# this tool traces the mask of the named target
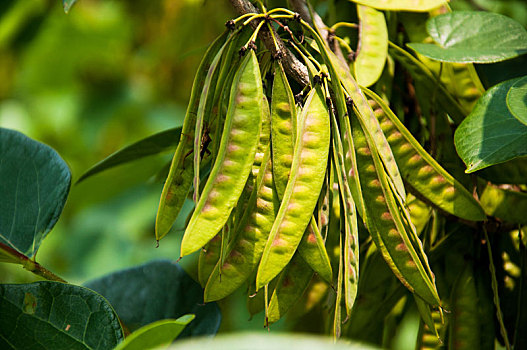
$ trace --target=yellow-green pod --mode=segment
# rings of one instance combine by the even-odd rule
[[[447,3],[447,0],[351,0],[357,3],[373,7],[374,8],[382,10],[397,11],[427,12]]]
[[[298,123],[298,131],[296,137],[293,161],[289,180],[281,204],[266,245],[258,270],[256,288],[259,289],[272,280],[287,264],[291,259],[313,214],[322,186],[326,171],[330,140],[329,117],[324,98],[322,94],[313,89],[309,94],[300,119]]]
[[[490,184],[485,187],[480,199],[481,204],[487,215],[496,217],[507,222],[521,224],[527,224],[527,194],[520,192],[502,189]]]
[[[406,193],[401,176],[390,147],[376,117],[375,117],[371,108],[364,94],[351,74],[348,67],[343,64],[327,46],[318,34],[308,25],[302,22],[307,30],[311,31],[326,65],[332,78],[332,86],[334,90],[341,89],[338,79],[339,79],[353,103],[353,110],[361,121],[365,126],[365,131],[368,135],[368,143],[371,143],[370,147],[374,147],[380,156],[388,174],[394,185],[398,195],[405,201]],[[346,115],[348,112],[339,107],[339,114]],[[355,200],[357,201],[360,213],[362,205],[359,200]],[[337,96],[338,107],[341,104],[339,93]],[[345,127],[347,122],[343,122],[340,126]]]
[[[429,221],[432,214],[432,210],[431,207],[410,193],[407,196],[406,206],[407,205],[410,216],[411,221],[416,229],[416,233],[419,234],[421,233]]]
[[[187,255],[199,249],[218,233],[225,223],[238,200],[251,171],[258,142],[264,110],[263,101],[263,90],[257,58],[253,50],[250,50],[242,62],[233,82],[228,110],[219,150],[217,157],[195,211],[185,232],[181,245],[181,256]]]
[[[367,87],[373,85],[381,77],[387,57],[388,49],[388,32],[384,15],[382,12],[378,11],[371,7],[362,5],[357,5],[357,10],[359,22],[359,45],[357,49],[357,53],[354,64],[354,70],[357,83],[361,86]]]
[[[211,63],[217,53],[223,46],[227,37],[227,31],[212,43],[201,62],[195,77],[192,89],[189,103],[182,128],[182,134],[171,164],[168,176],[163,189],[156,218],[155,229],[156,240],[159,240],[167,234],[175,221],[187,196],[189,190],[192,183],[193,175],[193,159],[189,154],[193,149],[194,130],[196,121],[196,115],[199,104],[200,95]]]
[[[205,287],[210,276],[219,259],[220,259],[222,239],[220,232],[204,247],[200,253],[198,263],[198,279],[202,287]]]
[[[367,227],[373,240],[394,273],[399,279],[411,292],[415,293],[425,301],[433,306],[439,306],[440,302],[433,276],[430,271],[426,257],[422,251],[422,246],[415,232],[407,232],[413,228],[405,223],[401,216],[401,209],[393,190],[388,181],[386,173],[375,150],[370,148],[363,130],[364,126],[360,125],[354,117],[352,123],[357,154],[357,159],[364,199],[365,207],[368,212],[367,217]]]
[[[244,283],[250,276],[256,268],[259,262],[275,217],[278,206],[278,200],[273,184],[269,146],[260,169],[256,187],[252,194],[244,216],[236,230],[235,237],[227,248],[226,258],[215,266],[206,285],[204,295],[205,302],[219,300],[229,295]]]
[[[294,97],[281,63],[277,63],[275,67],[275,71],[272,91],[271,108],[271,124],[272,146],[273,172],[274,182],[279,198],[282,198],[286,188],[293,159],[296,123],[296,111]]]
[[[436,161],[432,157],[419,143],[394,114],[381,98],[369,90],[365,90],[366,94],[375,101],[378,107],[375,108],[375,113],[391,147],[395,158],[405,182],[424,199],[446,212],[467,220],[480,221],[487,219],[481,206],[465,188]]]
[[[429,326],[427,326],[421,318],[419,325],[419,329],[418,333],[416,346],[415,350],[438,350],[446,347],[445,345],[440,337],[439,338],[435,331],[431,330]],[[434,327],[437,331],[437,333],[442,334],[446,326],[443,321],[440,312],[437,310],[433,310],[431,314],[434,325]]]

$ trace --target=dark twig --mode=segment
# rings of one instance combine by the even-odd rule
[[[259,33],[259,37],[263,42],[266,47],[270,50],[273,57],[278,57],[283,56],[282,61],[285,71],[296,81],[301,85],[305,86],[309,84],[309,75],[306,66],[303,64],[287,49],[282,41],[275,32],[273,37],[277,38],[277,47],[275,46],[272,33],[266,27],[262,27]],[[247,0],[230,0],[231,5],[239,15],[250,13],[259,13],[260,11],[256,8]],[[250,21],[250,25],[255,29],[261,19]]]

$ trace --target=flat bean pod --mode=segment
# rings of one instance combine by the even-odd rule
[[[233,82],[228,110],[219,150],[217,157],[195,211],[184,234],[181,246],[181,256],[187,255],[199,249],[215,236],[227,220],[243,189],[252,167],[260,133],[263,110],[263,90],[258,63],[255,52],[251,49],[242,62]]]
[[[430,274],[427,261],[421,261],[420,252],[416,251],[414,244],[408,235],[407,228],[401,219],[398,206],[379,158],[375,151],[370,149],[366,140],[366,136],[355,117],[352,122],[357,153],[358,167],[362,185],[365,207],[368,212],[366,225],[373,240],[394,273],[399,279],[410,291],[415,293],[432,306],[439,306],[440,302],[433,278]]]
[[[438,7],[446,3],[446,0],[381,0],[383,1],[375,0],[353,0],[354,2],[374,7],[381,10],[398,11],[415,11],[422,12],[429,11]]]
[[[192,182],[193,174],[192,158],[187,157],[188,152],[193,150],[193,146],[192,142],[194,135],[194,131],[196,120],[196,114],[203,85],[210,65],[216,54],[224,44],[229,32],[225,32],[213,42],[207,51],[201,62],[195,77],[188,106],[185,117],[182,129],[182,134],[171,164],[168,176],[161,195],[160,202],[156,218],[155,229],[156,240],[159,240],[167,234],[177,217],[186,198]]]
[[[333,133],[333,158],[337,176],[344,215],[341,224],[344,235],[344,244],[341,250],[343,257],[344,281],[344,300],[345,300],[347,320],[351,316],[351,311],[357,295],[359,268],[359,241],[356,208],[348,184],[344,179],[344,171],[342,165],[344,162],[342,155],[336,150],[341,149],[340,143],[339,132]],[[333,115],[333,128],[339,130]]]
[[[302,295],[307,288],[313,276],[313,271],[307,263],[297,254],[296,254],[282,273],[275,288],[269,303],[268,310],[268,324],[274,323],[283,317]]]
[[[293,159],[296,124],[296,111],[294,97],[281,63],[277,63],[275,69],[274,79],[273,83],[271,105],[271,131],[272,143],[273,175],[276,188],[280,199],[282,198],[287,184]]]
[[[359,46],[357,50],[357,54],[354,64],[354,70],[357,82],[361,86],[367,87],[373,85],[381,77],[387,57],[388,49],[388,32],[384,14],[380,11],[378,11],[371,7],[362,5],[357,5],[357,12],[359,20]]]
[[[194,165],[194,193],[193,200],[197,201],[199,197],[200,165],[203,150],[202,149],[205,145],[203,138],[209,138],[209,135],[203,135],[203,126],[205,122],[208,122],[212,113],[214,98],[214,93],[219,74],[219,68],[220,60],[224,52],[225,48],[228,44],[226,43],[218,52],[211,63],[204,82],[197,111],[194,135],[193,161]]]
[[[298,246],[298,252],[300,255],[316,273],[329,283],[332,283],[332,270],[330,260],[324,244],[324,239],[323,239],[315,221],[313,216]]]
[[[198,280],[202,287],[205,287],[210,276],[220,258],[222,240],[221,233],[219,233],[210,240],[200,253],[198,263]]]
[[[419,143],[393,113],[381,98],[369,90],[365,90],[366,94],[375,101],[378,106],[374,111],[384,132],[388,136],[388,140],[404,180],[422,197],[432,204],[449,213],[464,219],[475,221],[485,220],[486,216],[481,206],[465,188],[436,161]]]
[[[330,289],[330,287],[328,283],[319,278],[315,275],[311,280],[307,288],[304,292],[302,297],[296,302],[292,309],[289,310],[288,315],[291,319],[297,319],[305,315],[315,308],[317,305],[321,304],[327,295]]]
[[[418,336],[417,339],[416,350],[434,350],[444,348],[444,345],[442,341],[436,334],[436,332],[432,331],[421,319],[419,326]],[[432,319],[434,323],[434,328],[438,330],[441,335],[441,331],[445,328],[441,320],[441,316],[438,310],[434,310],[432,313]]]
[[[489,184],[482,193],[481,198],[481,204],[487,215],[493,216],[501,219],[507,222],[522,224],[527,224],[527,216],[524,214],[527,213],[527,194],[520,192],[502,189]],[[510,209],[514,207],[514,211]]]
[[[281,63],[277,63],[275,70],[275,77],[273,82],[272,99],[272,117],[271,121],[272,127],[273,175],[275,185],[279,200],[283,198],[286,186],[289,179],[294,152],[295,137],[296,135],[297,118],[294,97]],[[331,264],[324,245],[324,241],[313,217],[306,230],[298,247],[298,251],[311,268],[327,281],[331,284],[332,276]],[[312,74],[314,70],[313,64],[308,65]]]
[[[453,288],[452,295],[452,311],[449,323],[450,327],[449,338],[449,349],[480,349],[480,329],[478,311],[478,301],[476,285],[470,263],[463,270],[457,280]]]
[[[367,100],[346,65],[338,59],[322,40],[320,36],[306,23],[305,28],[312,32],[321,54],[328,68],[331,77],[338,77],[347,93],[353,102],[353,109],[365,126],[366,132],[370,135],[371,142],[374,144],[369,147],[375,147],[383,162],[387,172],[394,183],[399,196],[404,200],[406,196],[405,188],[390,147],[382,130]],[[337,79],[332,80],[332,86],[337,92],[338,97],[340,88]],[[339,114],[344,117],[347,113],[337,106]],[[345,126],[345,123],[341,123],[341,127]],[[337,103],[339,103],[340,98],[337,99]]]
[[[212,272],[205,288],[204,297],[206,302],[217,300],[221,299],[230,294],[243,284],[252,274],[259,262],[275,217],[278,206],[278,199],[273,187],[272,168],[269,147],[260,171],[261,173],[257,182],[257,187],[253,193],[248,208],[234,239],[227,249],[227,254],[223,264],[218,263]]]
[[[326,108],[322,94],[313,89],[309,94],[298,124],[298,128],[290,177],[277,215],[274,223],[258,269],[256,288],[261,288],[275,277],[287,264],[293,256],[312,215],[321,190],[325,174],[329,149],[330,133],[328,112]]]

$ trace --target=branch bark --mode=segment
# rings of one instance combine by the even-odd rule
[[[270,50],[273,56],[283,54],[282,62],[286,73],[301,85],[305,86],[309,84],[309,75],[306,66],[295,57],[285,46],[276,33],[273,33],[275,38],[277,38],[278,45],[278,49],[275,47],[272,35],[269,31],[267,27],[263,26],[259,32],[259,36],[268,50]],[[236,12],[240,15],[251,13],[257,13],[261,12],[247,0],[229,0]],[[260,20],[254,20],[250,22],[251,28],[256,28]]]

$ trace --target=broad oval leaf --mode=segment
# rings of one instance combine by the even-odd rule
[[[12,284],[0,285],[0,349],[113,349],[123,338],[123,333],[117,316],[109,303],[101,296],[86,288],[57,282],[44,281],[30,284]]]
[[[386,61],[388,52],[388,33],[385,18],[383,13],[367,6],[357,5],[360,24],[360,28],[359,32],[360,38],[360,45],[354,65],[354,69],[358,85],[366,87],[373,85],[380,77]]]
[[[447,3],[447,0],[352,0],[353,2],[371,7],[382,10],[399,11],[426,12],[436,8],[442,5]]]
[[[108,299],[119,315],[122,322],[132,331],[151,323],[163,319],[174,319],[190,313],[196,315],[196,319],[183,331],[179,338],[191,336],[212,335],[216,333],[220,325],[221,315],[216,303],[203,304],[203,289],[177,264],[168,260],[156,260],[146,264],[113,273],[85,284],[85,286],[96,291]]]
[[[521,122],[527,126],[527,76],[524,76],[511,86],[507,94],[506,101],[509,111]]]
[[[219,336],[212,339],[192,339],[185,341],[179,342],[170,348],[172,350],[200,350],[204,349],[225,350],[244,350],[248,349],[255,350],[269,350],[267,349],[279,350],[372,350],[381,348],[374,347],[356,342],[346,341],[338,341],[335,343],[330,337],[326,337],[292,333],[284,334],[240,333]]]
[[[470,173],[514,158],[527,155],[527,126],[519,122],[510,112],[506,103],[506,96],[509,89],[520,79],[512,79],[497,85],[487,91],[478,101],[470,115],[460,124],[455,133],[454,142],[458,154],[467,166],[466,172]]]
[[[477,63],[489,63],[502,61],[519,56],[527,52],[527,32],[521,24],[508,17],[496,13],[482,12],[459,11],[445,14],[429,19],[427,23],[427,31],[437,44],[411,43],[407,45],[424,56],[444,62]]]
[[[0,127],[0,242],[9,246],[26,256],[33,257],[36,253],[42,241],[56,223],[62,211],[69,191],[71,180],[70,170],[64,161],[55,150],[16,131]]]
[[[171,319],[158,321],[142,327],[131,334],[121,343],[114,350],[142,350],[156,348],[165,345],[169,345],[184,329],[195,317],[194,315],[186,315],[175,320]]]
[[[97,174],[105,170],[148,156],[160,153],[174,147],[178,144],[181,134],[181,127],[177,127],[159,132],[125,147],[115,152],[99,162],[86,171],[76,182],[79,183],[87,178]]]

